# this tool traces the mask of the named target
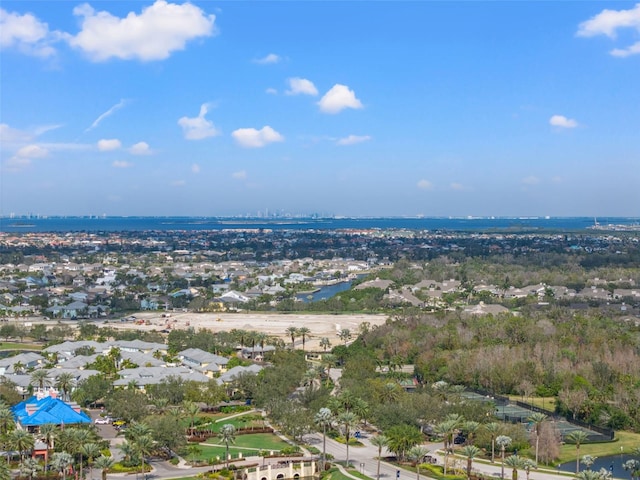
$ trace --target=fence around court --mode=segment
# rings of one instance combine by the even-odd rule
[[[552,411],[521,401],[516,401],[512,403],[508,397],[493,394],[487,391],[479,389],[474,389],[465,393],[466,397],[481,401],[489,401],[493,402],[496,408],[496,416],[506,422],[517,423],[530,423],[529,418],[533,412],[542,413],[553,419],[563,439],[571,432],[577,430],[584,430],[588,437],[587,442],[613,441],[616,432],[610,428],[593,425],[582,421],[570,418],[566,418]]]

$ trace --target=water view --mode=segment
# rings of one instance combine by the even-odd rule
[[[603,468],[611,472],[614,478],[626,478],[631,474],[623,468],[623,464],[627,461],[634,458],[638,460],[637,456],[626,454],[617,455],[598,458],[597,457],[590,469],[594,471],[598,471]],[[562,464],[558,468],[559,470],[567,472],[575,472],[576,466],[576,460]],[[582,470],[587,468],[581,463],[580,468]]]

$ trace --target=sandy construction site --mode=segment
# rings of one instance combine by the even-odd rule
[[[290,342],[290,336],[286,333],[289,327],[306,327],[311,331],[306,341],[307,348],[316,348],[321,338],[327,337],[333,345],[340,343],[338,332],[343,329],[349,329],[352,333],[354,338],[358,334],[361,323],[368,322],[370,326],[385,324],[387,315],[345,314],[336,315],[328,314],[302,314],[266,313],[196,313],[188,312],[184,313],[170,312],[168,317],[159,312],[140,312],[135,315],[135,321],[130,322],[110,321],[109,326],[116,328],[128,329],[159,330],[169,329],[202,328],[216,332],[237,329],[258,331],[283,338],[286,342]]]

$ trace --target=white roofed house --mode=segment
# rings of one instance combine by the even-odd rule
[[[195,348],[189,348],[178,353],[178,357],[184,366],[191,368],[206,375],[211,378],[216,374],[221,374],[227,371],[228,358],[217,355]]]
[[[176,377],[186,381],[194,381],[204,383],[209,381],[210,377],[184,366],[176,367],[141,367],[129,369],[125,369],[118,372],[120,378],[113,382],[114,387],[121,388],[132,386],[144,391],[147,385],[154,385],[159,384],[169,377]]]

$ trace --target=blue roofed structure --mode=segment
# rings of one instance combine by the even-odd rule
[[[30,429],[38,427],[45,424],[65,425],[76,424],[91,424],[91,418],[82,412],[78,404],[69,404],[53,396],[32,396],[32,397],[11,407],[13,413],[17,424],[25,429]]]

